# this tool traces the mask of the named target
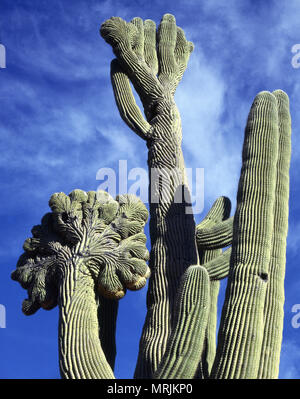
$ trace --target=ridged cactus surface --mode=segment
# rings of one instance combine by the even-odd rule
[[[269,303],[267,291],[272,292],[275,288],[272,276],[274,272],[270,266],[273,262],[274,250],[274,222],[277,226],[279,220],[275,221],[276,205],[278,198],[277,179],[279,152],[279,122],[278,94],[267,92],[261,92],[256,97],[251,108],[246,127],[243,151],[243,160],[237,198],[237,207],[234,218],[232,250],[229,275],[218,340],[217,354],[212,371],[211,378],[258,378],[261,365],[261,353],[265,351],[265,335],[277,335],[276,326],[273,324],[271,334],[266,328],[272,319],[272,315],[269,309],[264,305]],[[285,252],[286,230],[285,236],[280,245]],[[273,373],[277,371],[273,363]],[[286,202],[283,209],[286,213]],[[282,335],[282,327],[279,335]]]
[[[203,348],[210,308],[210,287],[208,274],[204,267],[199,266],[190,266],[186,271],[182,277],[177,298],[173,325],[171,334],[168,341],[166,350],[158,369],[153,378],[174,379],[190,379],[194,377],[197,369]]]
[[[258,378],[269,379],[278,378],[283,326],[284,310],[284,284],[286,257],[286,241],[288,229],[289,174],[289,169],[291,154],[291,120],[289,110],[289,100],[287,95],[281,90],[277,90],[273,93],[276,98],[278,110],[278,123],[279,133],[278,154],[276,174],[275,199],[274,206],[274,215],[271,256],[269,267],[269,283],[266,294],[264,312],[264,332],[261,356],[259,367]]]
[[[205,267],[209,275],[210,281],[210,307],[204,344],[197,372],[195,377],[201,379],[208,378],[210,373],[215,356],[216,348],[217,314],[217,308],[220,283],[220,279],[228,276],[229,266],[229,257],[223,255],[219,244],[219,249],[204,249],[212,246],[207,243],[214,244],[219,240],[219,235],[211,235],[211,232],[223,225],[225,220],[229,219],[231,207],[231,201],[226,197],[221,197],[216,200],[208,213],[201,223],[197,225],[196,232],[196,238],[199,255],[199,263]],[[203,236],[211,238],[204,244],[202,240]],[[223,241],[222,248],[226,246]],[[223,240],[227,242],[227,237]]]

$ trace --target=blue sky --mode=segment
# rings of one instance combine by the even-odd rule
[[[261,90],[283,89],[290,97],[293,132],[292,146],[289,232],[287,246],[286,294],[284,334],[279,378],[300,378],[300,330],[292,327],[292,306],[300,302],[299,286],[300,280],[298,249],[300,242],[300,208],[299,195],[300,141],[297,133],[300,125],[300,70],[292,67],[292,45],[300,43],[299,22],[300,4],[297,0],[281,1],[220,0],[164,1],[91,0],[87,1],[46,0],[0,0],[0,43],[6,47],[6,69],[0,69],[1,189],[1,260],[0,303],[6,307],[6,328],[0,329],[0,378],[59,378],[57,335],[58,310],[40,311],[28,318],[21,313],[21,304],[27,293],[18,284],[10,280],[10,275],[22,251],[23,242],[30,234],[31,229],[48,210],[48,201],[52,193],[63,191],[67,193],[76,188],[95,191],[100,183],[95,179],[98,169],[108,167],[118,170],[118,160],[128,160],[128,169],[136,167],[147,168],[147,150],[145,145],[121,120],[114,101],[109,75],[109,65],[113,55],[111,49],[98,34],[102,22],[112,16],[120,16],[128,21],[137,16],[159,22],[164,13],[172,13],[195,46],[188,68],[177,90],[176,101],[181,113],[183,129],[183,149],[187,168],[204,168],[205,180],[204,213],[195,216],[196,222],[200,222],[215,199],[221,195],[229,196],[235,209],[235,200],[241,164],[241,153],[245,123],[253,98]],[[137,356],[139,339],[145,315],[146,288],[139,292],[129,293],[121,300],[117,333],[118,354],[116,364],[116,377],[121,378],[132,378]]]

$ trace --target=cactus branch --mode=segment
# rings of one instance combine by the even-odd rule
[[[191,379],[195,375],[203,347],[210,305],[209,284],[209,278],[206,270],[201,266],[190,266],[183,275],[176,303],[176,311],[172,333],[169,338],[166,351],[156,372],[153,378],[164,379]]]
[[[210,227],[202,227],[197,226],[196,232],[196,236],[197,244],[198,248],[213,249],[223,248],[228,246],[232,244],[233,224],[233,217],[232,217]]]
[[[229,268],[229,261],[225,260],[221,249],[208,250],[198,246],[199,258],[199,262],[208,271],[210,279],[210,308],[203,351],[200,360],[198,369],[195,378],[201,379],[208,378],[215,357],[216,347],[217,308],[217,305],[220,285],[217,277],[221,278],[227,276]],[[202,221],[197,227],[197,230],[206,231],[211,229],[229,218],[231,209],[231,201],[226,197],[220,197],[215,201],[210,210]]]
[[[111,63],[111,80],[117,106],[119,110],[120,114],[122,118],[128,126],[142,138],[145,140],[149,137],[151,126],[144,118],[139,108],[136,103],[130,84],[130,81],[127,75],[123,70],[118,60],[114,59]]]
[[[67,266],[66,262],[61,277],[61,281],[59,293],[59,306],[60,310],[59,329],[60,371],[63,379],[110,379],[114,378],[113,372],[107,361],[99,339],[97,311],[97,304],[94,289],[94,283],[93,278],[89,275],[85,269],[81,269],[82,277],[76,276],[76,270],[79,265],[77,258]]]
[[[232,251],[232,248],[230,247],[217,257],[214,258],[203,265],[206,269],[209,275],[211,281],[218,281],[227,277],[228,277],[229,271],[230,259]]]

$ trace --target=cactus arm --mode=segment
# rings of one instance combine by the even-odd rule
[[[147,139],[151,126],[144,118],[139,108],[136,103],[130,84],[129,78],[120,65],[119,61],[115,58],[111,63],[111,80],[115,98],[116,103],[120,114],[122,118],[129,127],[142,138],[145,140]]]
[[[228,219],[230,214],[231,208],[231,203],[230,199],[224,196],[221,196],[214,202],[211,208],[207,214],[202,221],[198,224],[196,228],[201,230],[215,225],[220,223],[220,221],[223,221]]]
[[[233,224],[233,216],[212,226],[206,227],[202,227],[197,226],[196,233],[196,239],[198,248],[210,249],[214,249],[223,248],[228,246],[232,244]]]
[[[176,303],[176,310],[172,332],[168,340],[167,348],[159,366],[153,378],[164,379],[189,379],[193,378],[196,372],[200,357],[202,352],[210,306],[209,283],[209,278],[206,270],[201,266],[190,266],[183,275],[180,286]]]
[[[225,267],[228,274],[229,264],[222,266],[223,265],[216,266],[222,257],[222,249],[212,250],[206,250],[198,246],[199,258],[199,263],[205,267],[209,274],[210,280],[210,308],[203,351],[197,372],[195,378],[201,379],[208,378],[214,360],[216,349],[216,336],[217,314],[217,305],[219,290],[219,281],[215,277],[222,277],[222,269]],[[216,200],[206,216],[197,227],[197,229],[210,229],[229,217],[231,209],[231,201],[226,197],[221,197]],[[211,265],[212,261],[215,264]]]
[[[207,379],[209,377],[215,357],[216,351],[216,340],[217,318],[217,307],[220,284],[221,279],[228,277],[231,252],[231,247],[222,253],[222,250],[214,250],[204,251],[205,255],[200,258],[208,261],[202,265],[207,270],[210,280],[210,307],[203,353],[195,378],[200,379]]]
[[[127,23],[119,17],[112,17],[106,21],[101,25],[100,32],[101,35],[107,43],[111,45],[114,53],[123,69],[127,74],[133,85],[140,97],[142,102],[151,100],[163,95],[163,89],[159,82],[157,77],[153,73],[150,66],[147,64],[145,59],[141,57],[141,46],[140,41],[144,35],[144,28],[142,24],[137,24],[137,17],[131,22]],[[152,39],[148,35],[148,42]]]
[[[158,72],[158,64],[156,44],[156,26],[155,22],[149,19],[148,19],[144,21],[144,58],[146,63],[150,69],[151,73],[156,76]]]
[[[177,27],[177,36],[175,50],[175,60],[178,67],[177,66],[176,81],[176,87],[177,87],[182,78],[185,71],[187,67],[189,58],[194,49],[194,44],[186,39],[184,31],[181,28]]]
[[[284,314],[284,283],[286,256],[286,240],[288,228],[288,221],[289,181],[289,170],[291,154],[291,120],[289,110],[289,100],[287,95],[280,90],[273,92],[277,100],[278,106],[279,130],[279,143],[277,169],[274,216],[274,223],[272,241],[272,248],[270,264],[269,280],[265,303],[265,323],[261,357],[258,378],[267,379],[271,379],[278,378]]]
[[[218,280],[211,280],[211,277],[209,281],[210,293],[210,306],[203,348],[200,358],[197,371],[194,378],[199,379],[207,379],[209,375],[214,359],[216,350],[216,338],[217,316],[217,306],[219,291],[220,284]],[[216,250],[199,250],[199,263],[205,268],[208,273],[207,265],[213,260],[220,257],[222,253],[221,248]]]
[[[229,276],[230,259],[232,251],[231,247],[227,249],[222,253],[218,255],[220,256],[215,257],[203,265],[206,269],[208,273],[211,280],[212,281],[218,281],[225,278]]]
[[[261,92],[256,96],[250,111],[245,132],[242,167],[237,196],[237,207],[234,220],[232,251],[228,281],[218,337],[217,353],[211,374],[211,378],[257,378],[262,344],[264,323],[264,308],[271,251],[271,240],[274,215],[273,215],[278,147],[278,118],[276,97],[271,93],[267,92]]]
[[[193,43],[186,40],[184,32],[181,28],[177,27],[175,18],[171,14],[166,14],[159,25],[158,32],[158,55],[159,65],[158,78],[163,86],[170,85],[172,94],[174,94],[177,87],[182,78],[184,72],[187,66],[190,55],[194,48]]]

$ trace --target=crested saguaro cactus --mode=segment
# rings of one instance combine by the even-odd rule
[[[146,238],[142,231],[148,216],[148,212],[143,203],[133,196],[127,195],[120,196],[115,200],[105,192],[85,192],[81,190],[75,190],[67,196],[63,193],[54,194],[48,202],[52,211],[43,217],[41,225],[34,226],[32,230],[33,237],[26,240],[24,244],[25,253],[21,256],[16,270],[12,273],[12,278],[20,282],[23,288],[28,289],[28,299],[23,301],[23,312],[28,315],[35,313],[41,307],[49,311],[58,304],[60,310],[59,329],[60,369],[63,378],[113,378],[113,371],[115,348],[114,338],[118,299],[124,296],[126,289],[136,290],[142,288],[145,284],[150,272],[146,262],[148,254],[145,244]]]
[[[30,315],[40,308],[51,309],[58,303],[60,309],[59,334],[61,374],[63,378],[112,378],[116,351],[115,336],[118,301],[128,289],[142,289],[148,277],[147,312],[140,342],[135,378],[278,378],[283,322],[285,258],[288,221],[289,169],[291,146],[291,126],[288,97],[282,90],[260,92],[256,97],[250,111],[245,131],[241,171],[234,217],[230,217],[231,203],[227,197],[218,198],[202,222],[195,227],[181,146],[182,137],[180,115],[174,100],[174,94],[186,68],[193,46],[186,38],[182,29],[177,26],[174,16],[165,14],[156,30],[154,21],[135,18],[129,23],[114,16],[102,24],[100,34],[111,46],[116,57],[111,63],[111,80],[115,98],[121,117],[132,130],[146,142],[148,148],[150,223],[151,248],[148,267],[148,255],[142,230],[147,220],[147,209],[136,197],[128,195],[118,196],[115,201],[106,193],[74,191],[68,195],[54,193],[49,202],[52,212],[44,216],[41,225],[32,228],[33,238],[25,241],[23,253],[12,276],[28,291],[28,299],[23,302],[23,312]],[[217,306],[220,280],[227,277],[228,281],[218,334],[217,329]],[[131,87],[131,83],[142,101],[145,117],[137,105]]]
[[[193,49],[192,43],[186,40],[183,30],[177,27],[174,16],[165,14],[156,33],[155,23],[150,20],[143,21],[139,18],[134,18],[129,24],[120,18],[112,18],[102,24],[100,32],[103,37],[112,47],[117,58],[111,62],[111,79],[117,104],[123,120],[140,136],[146,141],[149,151],[148,159],[150,187],[150,230],[151,244],[150,267],[152,274],[149,284],[147,300],[148,311],[140,343],[140,348],[135,377],[152,377],[160,362],[165,351],[173,320],[179,281],[186,268],[197,263],[197,252],[195,238],[195,226],[193,215],[187,215],[186,210],[189,201],[187,182],[185,177],[183,156],[181,146],[182,137],[180,115],[174,100],[174,93],[186,68],[189,57]],[[142,102],[147,120],[145,120],[136,104],[130,85],[130,80],[135,88]],[[165,190],[157,173],[168,181],[168,190]],[[182,201],[175,202],[174,198],[184,197]]]

